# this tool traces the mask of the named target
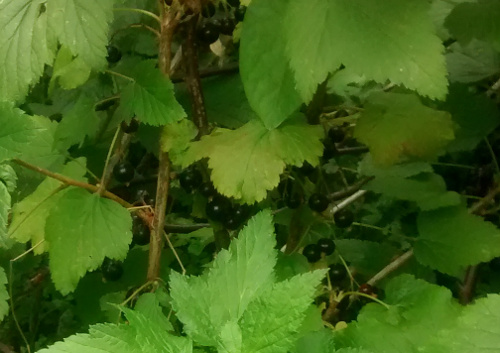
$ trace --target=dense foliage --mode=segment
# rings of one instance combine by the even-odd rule
[[[0,352],[140,352],[301,353],[500,352],[500,169],[498,161],[500,154],[500,1],[494,0],[0,0],[0,320]]]

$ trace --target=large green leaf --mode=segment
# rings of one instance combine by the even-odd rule
[[[450,207],[421,213],[418,218],[417,223],[420,236],[414,246],[415,256],[419,262],[432,268],[451,275],[456,275],[467,266],[489,261],[494,258],[500,256],[500,230],[491,223],[484,221],[481,217],[469,214],[464,207]]]
[[[45,65],[50,63],[53,58],[55,47],[53,41],[48,40],[49,36],[47,15],[43,10],[46,5],[46,0],[5,0],[0,3],[0,48],[0,101],[5,100],[18,101],[22,100],[28,91],[29,86],[37,81],[42,74]]]
[[[142,122],[146,124],[157,126],[175,122],[180,120],[186,116],[185,112],[175,98],[172,82],[162,74],[159,70],[154,67],[154,63],[149,61],[145,61],[135,65],[131,72],[126,73],[133,79],[122,89],[120,102],[119,113],[126,118],[131,118],[134,114]]]
[[[7,277],[3,268],[1,266],[0,269],[0,321],[2,321],[4,317],[8,314],[9,310],[8,299],[9,299],[9,295],[7,289]]]
[[[93,68],[100,69],[106,66],[106,46],[108,43],[108,37],[109,23],[112,19],[113,15],[113,0],[52,0],[46,3],[50,23],[60,42],[62,44],[69,48],[73,54],[83,61],[87,65]]]
[[[454,138],[453,124],[449,113],[424,106],[416,95],[410,94],[386,93],[374,93],[369,98],[365,106],[365,110],[356,125],[355,136],[369,147],[374,161],[380,165],[390,165],[398,162],[405,157],[416,157],[425,158],[432,157],[442,150],[445,145]]]
[[[246,13],[241,37],[240,58],[240,70],[247,97],[252,107],[257,113],[267,128],[275,128],[292,114],[301,105],[301,100],[295,88],[293,73],[288,64],[285,54],[285,39],[283,31],[284,21],[287,5],[293,1],[285,0],[276,0],[272,1],[262,0],[254,0]]]
[[[183,119],[180,121],[165,125],[162,129],[161,138],[161,147],[164,152],[169,152],[169,156],[173,164],[182,164],[182,156],[189,147],[190,143],[198,134],[198,130],[192,121],[187,119]]]
[[[91,72],[91,68],[79,57],[74,57],[69,48],[62,46],[59,50],[54,63],[53,71],[49,85],[49,94],[51,94],[58,80],[61,87],[67,90],[73,89],[79,87],[87,81]]]
[[[323,146],[320,140],[323,134],[321,127],[308,125],[304,120],[296,118],[288,120],[277,129],[269,130],[259,121],[255,120],[236,130],[216,130],[211,135],[203,137],[199,142],[194,142],[184,157],[183,165],[186,166],[205,157],[209,158],[208,166],[212,169],[211,178],[214,185],[221,194],[239,199],[247,203],[251,203],[264,199],[268,190],[272,189],[278,185],[280,176],[287,164],[299,166],[306,160],[312,165],[317,165],[323,150]]]
[[[287,51],[297,84],[297,88],[305,101],[310,101],[318,84],[324,81],[329,73],[338,69],[342,64],[369,79],[382,83],[389,81],[417,91],[419,94],[433,98],[443,99],[447,91],[446,67],[443,53],[444,49],[439,38],[434,34],[435,30],[429,14],[429,5],[427,1],[413,0],[402,1],[396,0],[373,1],[369,0],[295,0],[290,2],[285,21],[286,25]]]
[[[121,259],[125,258],[132,239],[131,229],[132,225],[132,220],[128,211],[113,201],[99,197],[97,194],[91,194],[86,190],[74,188],[67,191],[59,200],[57,204],[51,211],[46,221],[45,232],[46,238],[50,244],[49,255],[52,278],[57,289],[65,294],[74,290],[80,278],[88,271],[96,269],[102,262],[104,258]]]

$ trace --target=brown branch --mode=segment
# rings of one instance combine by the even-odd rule
[[[197,16],[193,16],[186,24],[186,38],[182,48],[183,59],[185,67],[185,71],[186,75],[185,80],[191,99],[193,114],[193,121],[198,129],[198,135],[201,136],[207,134],[209,129],[200,76],[198,64],[198,57],[196,37],[196,30]]]
[[[343,199],[352,195],[358,191],[366,184],[370,181],[374,179],[374,177],[370,176],[372,177],[366,177],[349,186],[349,187],[344,190],[333,193],[332,193],[327,196],[330,201],[334,201]]]
[[[147,279],[150,281],[154,281],[159,277],[160,271],[160,263],[165,222],[166,208],[168,196],[170,180],[170,163],[169,156],[167,152],[160,151],[159,159],[160,163],[158,176],[157,191],[155,209],[155,213],[153,221],[153,229],[150,242],[148,268]]]
[[[410,250],[401,255],[395,259],[380,271],[368,281],[367,280],[367,284],[374,286],[376,283],[387,276],[394,271],[399,268],[407,262],[413,255],[413,249],[410,249]]]
[[[162,11],[161,16],[161,26],[159,46],[159,53],[158,57],[159,63],[159,67],[161,71],[165,76],[169,77],[171,68],[171,47],[174,33],[177,26],[179,22],[180,13],[175,11],[167,11],[163,5],[161,0],[159,0]]]

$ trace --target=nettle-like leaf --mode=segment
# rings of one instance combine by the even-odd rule
[[[193,143],[184,157],[183,167],[205,157],[209,158],[208,165],[212,170],[211,179],[215,187],[221,194],[239,199],[247,203],[252,203],[264,199],[268,190],[272,189],[278,185],[280,175],[287,164],[300,166],[305,160],[315,167],[319,162],[319,157],[323,151],[323,146],[320,140],[323,134],[321,127],[308,125],[304,120],[296,118],[287,121],[275,130],[268,130],[261,121],[253,120],[237,130],[216,130],[211,135],[203,137],[200,141]]]
[[[76,88],[84,84],[88,79],[92,69],[79,57],[74,57],[70,49],[62,45],[59,50],[54,63],[53,70],[48,90],[50,95],[51,95],[56,85],[57,81],[63,89],[70,90]]]
[[[241,37],[240,58],[240,72],[248,99],[252,107],[257,113],[267,128],[276,128],[294,112],[301,105],[301,99],[295,88],[294,77],[285,55],[285,41],[283,30],[286,8],[291,1],[287,0],[270,1],[262,0],[254,0],[247,11]]]
[[[151,125],[158,126],[176,122],[187,116],[182,107],[175,98],[173,86],[172,82],[162,74],[159,70],[154,67],[154,62],[146,61],[136,64],[131,71],[126,74],[131,77],[132,81],[126,84],[122,89],[120,102],[119,113],[129,119],[135,114],[141,122]]]
[[[4,317],[8,314],[9,310],[9,307],[8,302],[9,296],[7,288],[7,284],[8,282],[6,274],[3,268],[1,266],[0,269],[0,321],[2,321]]]
[[[432,268],[451,275],[456,275],[467,266],[489,261],[494,258],[500,256],[500,230],[491,223],[485,221],[480,217],[468,213],[465,207],[450,207],[432,211],[420,213],[417,220],[418,230],[420,235],[414,246],[415,256],[419,262]]]
[[[182,164],[182,156],[189,147],[190,143],[198,134],[198,130],[192,121],[187,119],[180,120],[180,121],[165,125],[162,130],[161,139],[161,147],[164,152],[169,152],[169,156],[173,164],[177,165]]]
[[[433,98],[443,99],[447,91],[446,69],[443,45],[435,33],[435,29],[429,15],[429,3],[416,0],[403,1],[395,0],[380,1],[362,0],[296,0],[290,2],[285,20],[286,26],[287,52],[291,66],[294,71],[298,89],[305,102],[310,101],[319,83],[323,82],[329,73],[338,69],[342,64],[369,79],[380,83],[391,82],[404,85],[410,89],[416,90],[419,94]]]
[[[498,50],[500,50],[500,24],[498,20],[500,13],[500,3],[495,0],[480,0],[476,2],[467,2],[459,4],[455,7],[447,18],[445,24],[450,31],[452,35],[460,41],[466,44],[470,42],[473,38],[486,41],[492,44]]]
[[[80,278],[88,271],[96,269],[102,262],[104,258],[121,259],[125,258],[132,239],[131,227],[132,221],[129,212],[114,201],[102,198],[83,189],[71,188],[58,201],[57,205],[53,207],[46,221],[45,234],[46,238],[50,244],[49,254],[51,274],[56,288],[64,294],[68,293],[74,290]]]
[[[100,122],[94,108],[95,100],[91,97],[82,93],[78,98],[78,99],[70,109],[63,114],[63,118],[57,127],[54,138],[55,138],[55,145],[61,149],[67,149],[75,144],[82,145],[86,137],[94,137],[98,130]]]
[[[416,95],[410,94],[386,93],[374,93],[368,99],[363,113],[356,126],[355,136],[359,141],[369,146],[373,159],[377,164],[387,166],[398,162],[405,157],[415,157],[424,158],[433,157],[445,147],[454,137],[453,124],[449,113],[424,106]]]
[[[51,211],[58,203],[60,199],[68,190],[62,188],[63,184],[57,180],[47,177],[37,188],[33,193],[14,205],[12,212],[12,218],[8,232],[9,237],[19,242],[24,243],[31,240],[32,245],[37,245],[33,250],[35,254],[41,254],[47,251],[49,247],[49,243],[45,238],[45,226],[46,220]],[[80,158],[73,161],[68,162],[63,168],[60,174],[67,176],[75,180],[82,181],[87,181],[85,177],[86,171],[85,166],[86,162],[84,158]]]
[[[0,101],[5,100],[18,101],[22,100],[28,91],[29,86],[35,82],[42,75],[45,65],[50,63],[53,58],[55,47],[55,42],[50,40],[47,15],[43,10],[46,3],[46,0],[5,0],[0,3],[0,45]]]
[[[109,22],[111,22],[113,15],[113,0],[50,0],[46,5],[50,24],[57,36],[60,43],[69,48],[74,55],[81,59],[84,63],[92,68],[100,69],[106,66],[106,46],[108,42],[108,38]]]

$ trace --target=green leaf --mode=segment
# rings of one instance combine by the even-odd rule
[[[46,220],[52,210],[58,203],[60,199],[69,189],[62,189],[63,184],[57,180],[47,177],[37,188],[33,193],[14,205],[12,212],[12,219],[9,228],[9,237],[23,243],[27,242],[31,240],[32,246],[39,244],[34,249],[34,254],[41,254],[47,251],[49,247],[49,242],[45,240],[45,228]],[[61,174],[79,181],[87,181],[85,177],[86,171],[85,166],[86,162],[84,158],[79,158],[74,161],[68,162],[61,171]]]
[[[378,177],[368,183],[365,187],[368,190],[383,194],[396,199],[415,202],[421,209],[425,211],[443,207],[460,205],[461,201],[460,195],[455,192],[447,191],[445,182],[441,176],[431,173],[425,173],[409,179],[388,176],[382,177]]]
[[[172,325],[168,319],[164,314],[161,307],[156,293],[146,293],[141,295],[135,304],[134,309],[136,312],[140,313],[149,319],[158,329],[166,332],[173,330]]]
[[[185,112],[175,98],[172,82],[162,74],[159,70],[154,68],[154,63],[149,61],[143,61],[134,66],[131,72],[126,73],[134,80],[122,88],[119,111],[122,116],[130,118],[135,114],[142,123],[157,126],[164,125],[178,121],[186,116]]]
[[[328,74],[338,69],[341,64],[371,80],[381,83],[391,82],[404,85],[410,89],[416,90],[419,94],[433,98],[443,99],[447,92],[446,68],[443,53],[444,49],[440,39],[434,34],[435,30],[429,14],[429,3],[416,0],[410,0],[402,2],[397,0],[380,1],[362,0],[296,0],[290,2],[285,20],[286,26],[287,51],[291,66],[294,71],[298,89],[305,102],[310,101],[318,84],[324,81]]]
[[[500,16],[500,3],[495,0],[480,0],[474,3],[470,2],[459,4],[455,7],[447,18],[445,24],[448,28],[453,36],[463,43],[467,44],[474,38],[486,41],[490,43],[498,50],[500,50],[500,23],[497,21]]]
[[[423,162],[417,162],[405,163],[388,166],[382,166],[376,165],[370,152],[358,163],[358,169],[360,174],[369,176],[373,176],[377,178],[395,177],[404,178],[415,176],[422,173],[432,173],[433,169],[431,165],[427,163]]]
[[[48,90],[50,96],[55,88],[56,81],[58,81],[61,87],[67,90],[76,88],[84,84],[88,79],[92,69],[79,57],[74,57],[70,50],[63,45],[59,50],[55,60],[52,74]]]
[[[108,37],[109,23],[112,19],[113,15],[113,0],[52,0],[46,4],[50,23],[61,44],[69,48],[73,54],[83,61],[87,65],[95,69],[101,69],[106,66],[106,62],[105,58],[107,54],[106,47],[108,43]]]
[[[270,211],[262,211],[251,219],[248,224],[232,242],[228,250],[222,250],[206,273],[200,277],[187,277],[173,272],[170,277],[170,282],[172,305],[179,319],[183,322],[185,330],[194,340],[203,345],[217,346],[217,337],[226,323],[233,320],[239,320],[243,315],[250,302],[258,296],[274,282],[273,268],[276,262],[276,255],[274,233]]]
[[[7,288],[8,281],[4,270],[1,266],[0,269],[0,321],[2,321],[8,313],[9,311],[9,304],[8,306],[9,294]]]
[[[484,221],[481,217],[469,214],[464,207],[450,207],[442,209],[421,213],[418,218],[417,223],[420,236],[414,246],[415,256],[419,262],[441,272],[452,275],[456,275],[467,266],[489,261],[494,258],[500,256],[500,230],[491,223]]]
[[[463,85],[452,85],[450,88],[450,93],[442,108],[450,112],[457,126],[455,132],[456,138],[447,147],[448,152],[468,151],[472,150],[499,125],[500,121],[498,108],[492,100],[483,95],[475,94],[470,93],[467,86]]]
[[[54,43],[49,40],[47,14],[41,10],[45,7],[46,0],[5,0],[0,3],[0,31],[2,35],[0,39],[0,100],[21,101],[27,93],[29,86],[34,83],[42,74],[45,66],[53,59]]]
[[[64,294],[68,293],[74,290],[79,280],[86,272],[98,268],[104,258],[121,259],[125,258],[132,239],[131,227],[132,221],[129,212],[124,208],[113,201],[101,198],[96,194],[91,194],[85,190],[74,188],[67,191],[59,200],[57,204],[51,211],[46,221],[45,235],[50,244],[49,254],[51,274],[56,288]]]
[[[182,156],[189,147],[190,143],[198,134],[198,130],[192,121],[187,119],[183,119],[178,122],[168,124],[163,127],[161,135],[161,146],[163,151],[168,152],[171,160],[174,165],[178,165],[182,163]]]
[[[309,162],[313,166],[319,163],[319,157],[323,151],[323,146],[320,140],[323,134],[322,129],[317,126],[311,126],[301,119],[291,119],[276,129],[270,131],[259,121],[252,121],[237,130],[216,130],[211,135],[203,137],[200,141],[192,143],[190,148],[184,158],[183,167],[205,157],[209,158],[208,166],[212,169],[211,179],[215,187],[221,194],[239,199],[247,203],[252,203],[264,199],[268,190],[275,188],[279,182],[280,175],[287,164],[299,166],[305,161]]]
[[[449,113],[428,108],[421,103],[418,97],[412,94],[384,93],[374,93],[369,98],[364,111],[356,126],[354,135],[361,142],[369,146],[375,163],[387,166],[398,162],[405,157],[415,157],[426,158],[435,156],[454,137],[452,121]]]
[[[67,149],[72,146],[77,144],[81,146],[83,143],[86,137],[94,137],[98,130],[100,122],[94,108],[95,101],[91,97],[84,94],[81,94],[78,99],[70,109],[63,114],[63,118],[57,127],[54,138],[56,146],[61,149]]]
[[[272,129],[278,126],[300,107],[301,101],[300,97],[295,89],[295,84],[293,74],[288,64],[285,54],[285,39],[283,31],[284,21],[287,6],[293,1],[285,0],[272,1],[260,0],[254,0],[247,11],[241,37],[240,58],[240,70],[246,94],[251,105],[267,128]]]
[[[8,190],[6,185],[2,182],[0,182],[0,247],[6,247],[6,241],[8,237],[7,231],[7,227],[9,219],[9,215],[11,206],[11,196]]]
[[[305,317],[306,311],[313,300],[316,289],[327,270],[318,270],[295,276],[288,280],[276,283],[272,288],[258,299],[250,304],[241,321],[241,328],[243,340],[243,352],[278,353],[286,353],[293,347],[296,341],[296,332],[300,327]]]
[[[6,185],[7,189],[11,194],[16,188],[17,186],[17,176],[14,170],[10,165],[6,164],[0,164],[0,181]]]
[[[293,353],[330,353],[334,351],[333,335],[331,331],[327,329],[321,329],[323,330],[311,332],[297,340]],[[335,351],[336,353],[339,351]]]
[[[219,339],[218,348],[218,353],[237,353],[242,352],[242,333],[240,328],[237,322],[235,320],[227,322],[222,328]]]

